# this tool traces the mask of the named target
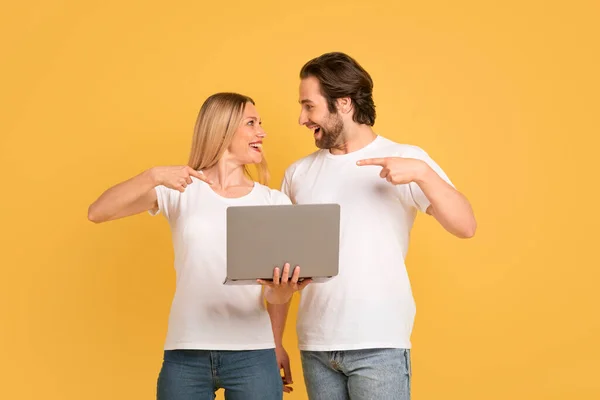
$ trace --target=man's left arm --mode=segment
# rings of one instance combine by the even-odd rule
[[[357,165],[362,166],[381,166],[380,177],[395,185],[403,185],[408,184],[416,206],[434,217],[447,231],[460,238],[469,238],[475,235],[476,227],[476,222],[472,208],[466,197],[452,186],[447,179],[440,176],[443,172],[438,173],[431,165],[438,166],[424,154],[419,154],[421,158],[388,157],[358,160]]]
[[[422,163],[416,174],[414,182],[418,185],[431,204],[426,209],[427,214],[432,215],[447,231],[460,238],[470,238],[474,236],[477,226],[474,214],[470,203],[466,197],[443,179],[424,161],[417,160],[416,161]]]

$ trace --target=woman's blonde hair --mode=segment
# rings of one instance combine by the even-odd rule
[[[188,165],[195,170],[203,170],[214,167],[230,145],[234,136],[242,121],[245,108],[248,103],[256,104],[250,97],[235,93],[218,93],[211,96],[205,101],[200,110],[196,122]],[[261,163],[256,166],[259,183],[268,185],[269,174],[265,157],[263,156]],[[248,168],[245,164],[244,169],[249,178],[254,179]]]

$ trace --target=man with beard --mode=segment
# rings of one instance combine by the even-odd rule
[[[453,185],[441,168],[419,147],[396,143],[373,132],[376,113],[372,96],[373,82],[370,76],[354,59],[343,53],[327,53],[306,63],[300,73],[300,103],[302,108],[298,122],[313,131],[317,151],[294,163],[286,171],[281,190],[296,204],[323,203],[341,204],[340,263],[339,275],[326,283],[310,285],[302,292],[297,325],[298,338],[307,390],[311,400],[325,400],[410,399],[410,339],[415,313],[415,306],[404,261],[407,253],[410,232],[418,210],[431,215],[449,232],[460,238],[472,238],[476,229],[476,222],[469,202]],[[288,308],[282,307],[277,324],[281,326]]]

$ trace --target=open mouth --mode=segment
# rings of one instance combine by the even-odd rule
[[[262,146],[263,146],[262,142],[252,142],[254,143],[250,143],[250,147],[255,151],[260,152],[262,151]]]
[[[309,129],[313,130],[315,138],[316,137],[318,137],[320,135],[321,131],[321,127],[320,127],[316,125],[312,126],[309,126]]]

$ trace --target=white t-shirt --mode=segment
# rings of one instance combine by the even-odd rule
[[[282,193],[257,183],[249,194],[239,198],[225,198],[214,192],[209,185],[194,177],[193,183],[187,187],[184,193],[161,186],[155,188],[158,200],[158,211],[152,215],[163,213],[169,221],[174,249],[176,280],[176,289],[170,313],[165,349],[246,350],[275,348],[269,315],[262,299],[261,285],[231,286],[222,284],[226,277],[226,209],[230,206],[291,204],[290,200]]]
[[[320,150],[292,164],[285,173],[282,189],[295,204],[336,203],[341,205],[339,275],[328,282],[310,284],[302,291],[297,323],[300,350],[327,351],[379,348],[411,348],[410,338],[416,309],[404,261],[407,254],[410,232],[418,210],[426,211],[430,202],[416,183],[394,186],[379,176],[381,166],[357,166],[356,161],[367,158],[386,157],[404,157],[424,160],[445,180],[451,184],[444,172],[423,150],[415,146],[398,144],[378,135],[375,140],[362,149],[348,154],[334,155],[327,150]]]

